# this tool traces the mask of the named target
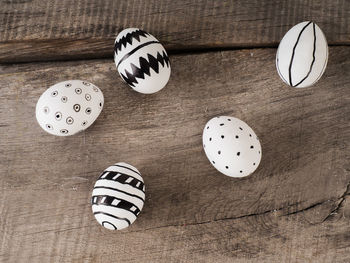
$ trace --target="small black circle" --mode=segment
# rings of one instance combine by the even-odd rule
[[[224,167],[227,169],[230,167],[226,166]]]
[[[240,130],[244,130],[240,127],[239,128]]]
[[[87,115],[91,114],[91,108],[87,107],[89,108],[86,108],[85,112],[87,113],[85,114],[89,114]]]
[[[210,137],[209,140],[210,141],[213,139]]]
[[[209,129],[209,126],[207,126],[207,129]]]
[[[229,121],[231,121],[230,117],[228,120]]]
[[[249,147],[252,149],[255,147],[253,145]]]
[[[72,117],[67,117],[66,119],[66,123],[69,125],[73,124],[74,120]]]
[[[100,108],[102,108],[102,102],[100,102],[99,105]]]
[[[237,156],[240,156],[240,152],[237,152]]]
[[[58,91],[56,90],[57,91],[53,91],[51,94],[52,97],[56,97],[58,95]]]
[[[220,126],[223,126],[224,124],[225,123],[221,123]]]
[[[68,98],[65,96],[64,95],[61,99],[62,102],[65,103],[67,102]]]
[[[237,140],[239,137],[238,135],[235,136]]]
[[[253,137],[251,136],[253,135],[249,134],[250,137]]]
[[[255,163],[252,164],[255,165]]]
[[[79,104],[75,104],[73,107],[73,108],[75,112],[79,112],[81,107],[80,106]]]
[[[55,119],[58,121],[62,119],[62,113],[60,112],[56,112],[55,115]]]
[[[53,126],[49,124],[46,124],[46,128],[50,130],[54,129],[53,128]]]
[[[242,170],[239,172],[242,173]]]
[[[221,135],[221,138],[224,139],[224,135]]]
[[[68,134],[68,130],[64,129],[62,129],[61,128],[60,133],[64,134]]]
[[[215,161],[212,161],[213,164],[215,164]]]
[[[81,94],[82,93],[82,89],[80,88],[76,88],[75,91],[77,94]]]
[[[85,93],[85,99],[88,101],[92,100],[91,99],[91,95],[87,93],[86,95]]]
[[[221,153],[221,151],[218,151],[219,156]]]
[[[65,87],[69,88],[70,86],[71,88],[72,84],[68,83],[64,85],[66,86]]]
[[[88,121],[83,121],[82,124],[82,126],[86,126],[87,122]]]

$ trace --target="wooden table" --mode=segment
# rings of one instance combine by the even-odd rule
[[[0,262],[350,262],[350,46],[350,0],[301,0],[165,1],[33,0],[0,1]],[[81,79],[90,81],[104,90],[105,107],[95,124],[79,135],[63,138],[47,134],[36,124],[35,105],[41,93],[51,85],[67,79]],[[113,60],[113,42],[117,33],[125,27],[139,27],[155,35],[169,51],[172,67],[171,79],[166,88],[154,95],[141,95],[126,86],[118,75]],[[144,209],[136,222],[125,231],[108,231],[97,224],[91,211],[90,200],[93,185],[101,171],[117,161],[125,161],[137,167],[143,174],[147,189],[147,197]],[[261,138],[263,153],[261,165],[253,175],[242,179],[230,178],[218,173],[210,164],[202,149],[201,137],[204,124],[215,115],[236,116],[248,123]],[[313,88],[295,89],[283,84],[275,69],[275,50],[283,35],[290,27],[304,20],[313,20],[323,29],[329,43],[329,64],[323,77]]]

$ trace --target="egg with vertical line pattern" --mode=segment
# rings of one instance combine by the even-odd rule
[[[90,82],[79,80],[69,80],[60,82],[48,88],[40,97],[36,105],[36,118],[40,126],[48,133],[59,136],[68,136],[73,135],[88,128],[98,117],[102,110],[104,102],[104,97],[101,90],[96,86]]]
[[[99,224],[110,230],[120,230],[128,227],[137,219],[144,205],[145,197],[145,187],[143,179],[139,171],[131,165],[126,163],[120,162],[108,167],[99,177],[94,186],[91,199],[92,209],[94,215]]]
[[[250,127],[243,121],[237,118],[226,116],[218,116],[220,117],[215,117],[208,121],[203,130],[203,147],[206,155],[212,165],[220,172],[231,177],[242,177],[247,176],[254,172],[260,164],[262,153],[260,142],[257,136],[251,127]]]
[[[321,77],[325,71],[328,60],[328,47],[326,38],[321,29],[313,22],[309,21],[305,21],[298,24],[291,28],[283,37],[279,45],[276,56],[276,67],[279,75],[284,82],[290,86],[298,88],[302,88],[310,86],[316,83]]]
[[[154,93],[165,87],[170,77],[171,70],[169,58],[162,44],[152,35],[138,28],[127,28],[119,33],[115,40],[114,47],[114,60],[118,71],[123,80],[132,88],[136,91],[141,93],[148,94]]]

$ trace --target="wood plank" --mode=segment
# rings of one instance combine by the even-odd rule
[[[142,95],[132,91],[119,78],[112,60],[101,60],[5,65],[0,66],[0,140],[0,261],[5,262],[108,262],[120,260],[127,262],[265,262],[349,262],[349,225],[350,211],[348,199],[350,178],[349,153],[350,132],[349,123],[350,47],[331,47],[329,64],[324,76],[316,86],[304,89],[289,88],[282,83],[275,69],[275,49],[256,49],[171,56],[173,72],[168,87],[153,95]],[[103,90],[105,97],[105,107],[96,123],[83,133],[67,138],[55,137],[45,133],[35,122],[35,104],[40,95],[48,86],[66,79],[83,79],[93,82]],[[147,200],[139,219],[126,231],[110,232],[100,227],[93,218],[89,201],[94,182],[103,169],[117,161],[126,161],[137,167],[144,176],[147,189]],[[220,174],[211,166],[202,149],[201,134],[204,125],[211,117],[224,114],[231,115],[242,119],[252,126],[262,141],[263,156],[261,165],[253,175],[243,179],[233,179]]]
[[[0,17],[0,62],[18,62],[47,60],[112,57],[114,37],[122,29],[128,27],[139,27],[153,34],[171,51],[217,48],[254,47],[276,46],[287,30],[294,25],[305,20],[314,20],[322,29],[331,45],[350,45],[350,5],[348,0],[327,0],[303,1],[273,0],[269,1],[251,0],[210,1],[204,0],[191,1],[153,0],[148,1],[136,0],[131,1],[97,0],[78,0],[73,2],[68,0],[22,0],[20,1],[5,1],[1,2]]]

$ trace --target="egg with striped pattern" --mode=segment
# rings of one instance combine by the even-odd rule
[[[99,224],[110,230],[120,230],[128,227],[137,219],[144,205],[145,197],[145,187],[143,179],[139,171],[134,166],[121,162],[108,167],[99,177],[94,186],[91,199],[92,209],[94,215]]]
[[[321,29],[313,22],[309,21],[305,21],[298,24],[293,27],[285,34],[280,43],[277,51],[276,60],[276,67],[279,75],[283,81],[291,87],[300,88],[308,87],[314,85],[322,76],[326,68],[328,60],[328,47],[326,38]]]
[[[136,91],[141,93],[148,94],[154,93],[165,87],[170,77],[171,68],[168,55],[163,46],[154,36],[138,28],[127,28],[119,33],[115,40],[114,47],[114,60],[118,71],[123,80],[132,88]]]

